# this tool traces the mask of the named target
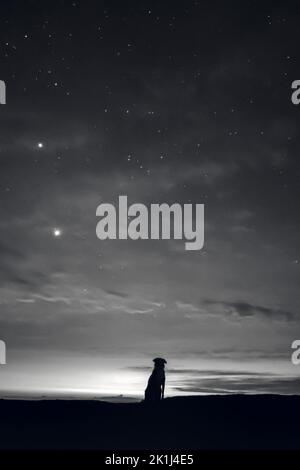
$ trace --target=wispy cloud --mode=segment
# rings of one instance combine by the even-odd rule
[[[178,381],[173,384],[173,389],[179,391],[189,393],[225,393],[263,393],[286,394],[300,394],[300,380],[299,376],[288,376],[257,374],[251,374],[243,373],[239,374],[227,373],[221,373],[212,375],[208,374],[202,377],[195,378],[187,378],[178,385]]]
[[[275,309],[268,307],[262,306],[240,301],[231,302],[229,301],[221,301],[208,299],[203,302],[208,307],[216,307],[222,313],[232,316],[237,316],[242,318],[249,317],[257,316],[261,316],[265,318],[278,320],[285,321],[291,321],[297,318],[295,314],[291,312],[279,309]]]
[[[112,289],[103,289],[104,291],[105,292],[110,295],[122,298],[127,298],[128,296],[128,294]]]

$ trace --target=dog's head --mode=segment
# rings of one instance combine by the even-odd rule
[[[155,367],[161,368],[165,368],[164,367],[167,362],[164,358],[157,358],[153,359],[153,360]]]

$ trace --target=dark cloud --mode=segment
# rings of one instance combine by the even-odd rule
[[[300,381],[299,377],[279,377],[275,376],[271,377],[259,375],[253,377],[246,374],[239,376],[241,377],[229,376],[225,378],[223,374],[215,378],[205,378],[193,380],[188,379],[183,382],[183,385],[174,387],[176,390],[188,393],[260,393],[289,394],[300,394]]]
[[[264,372],[260,373],[256,372],[248,372],[236,370],[226,370],[214,369],[216,370],[208,369],[202,369],[204,370],[186,368],[182,369],[174,368],[169,368],[168,366],[167,371],[168,374],[182,375],[187,377],[194,376],[224,376],[228,377],[235,376],[243,376],[241,377],[247,376],[251,376],[260,377],[258,376],[266,377],[269,375],[273,376],[273,374]],[[125,369],[129,370],[144,371],[146,372],[152,369],[151,367],[138,366],[134,367],[128,367]]]
[[[297,316],[293,313],[287,311],[260,306],[244,302],[236,302],[216,301],[207,299],[204,303],[206,305],[219,306],[223,308],[224,313],[231,315],[235,314],[241,317],[249,317],[253,316],[260,315],[267,318],[281,320],[291,321],[297,319]]]
[[[28,271],[23,274],[17,274],[17,268],[14,272],[11,268],[6,268],[4,265],[3,269],[0,269],[0,277],[2,280],[2,284],[3,286],[7,284],[13,286],[18,286],[23,287],[31,291],[40,290],[47,281],[48,280],[47,275],[42,272]]]
[[[104,289],[104,290],[106,293],[111,295],[114,296],[122,298],[127,298],[128,296],[128,294],[121,292],[111,289]]]

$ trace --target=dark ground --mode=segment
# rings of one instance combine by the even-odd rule
[[[300,449],[300,396],[247,396],[237,395],[232,396],[181,397],[167,398],[157,406],[149,408],[140,403],[127,403],[117,404],[93,401],[62,401],[58,400],[42,401],[0,400],[0,449],[7,449],[123,449],[264,449]]]

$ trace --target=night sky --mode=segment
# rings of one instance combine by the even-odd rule
[[[7,365],[0,368],[0,389],[5,393],[92,395],[142,395],[153,358],[160,355],[168,360],[166,394],[231,392],[235,391],[300,393],[300,369],[291,364],[291,342],[300,335],[299,248],[300,107],[291,103],[291,83],[300,78],[299,59],[300,9],[296,2],[246,1],[22,1],[1,1],[0,36],[1,76],[7,87],[7,104],[0,107],[0,337],[7,344]],[[182,240],[99,240],[96,236],[96,207],[102,202],[116,203],[121,194],[127,195],[130,203],[205,203],[205,247],[200,251],[186,251]]]

